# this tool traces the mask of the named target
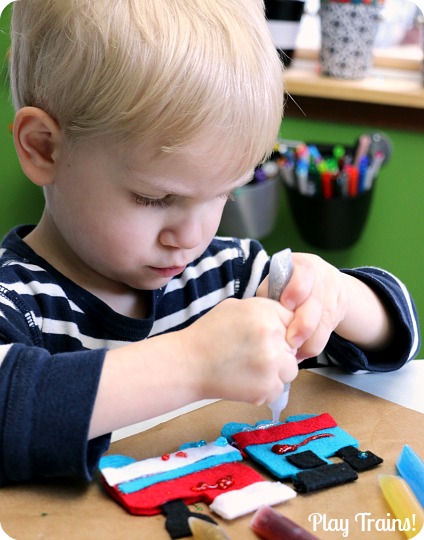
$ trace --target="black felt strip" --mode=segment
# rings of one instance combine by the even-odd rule
[[[313,469],[300,472],[294,476],[293,481],[294,488],[301,493],[307,493],[331,487],[349,482],[357,479],[358,475],[347,463],[338,463],[336,464],[329,464]]]
[[[357,448],[353,446],[347,446],[342,448],[336,452],[336,456],[340,457],[356,471],[361,472],[375,467],[384,461],[383,459],[368,450],[366,451],[362,451]]]
[[[216,524],[216,522],[209,515],[193,512],[190,511],[190,510],[182,500],[174,500],[160,506],[166,517],[165,526],[169,534],[172,539],[178,539],[193,536],[188,522],[188,517],[195,517]]]
[[[300,469],[310,469],[325,465],[328,463],[322,459],[316,454],[312,450],[307,450],[295,454],[287,455],[286,458],[290,463],[294,465]]]

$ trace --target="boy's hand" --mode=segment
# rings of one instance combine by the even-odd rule
[[[324,349],[331,334],[345,317],[347,306],[347,293],[343,274],[336,268],[314,254],[293,253],[293,275],[280,298],[280,304],[295,314],[288,326],[286,337],[288,344],[298,350],[297,357],[299,361],[316,356]],[[268,277],[259,287],[257,295],[262,297],[267,296],[268,286]]]
[[[192,368],[197,375],[195,382],[200,388],[199,392],[202,397],[219,398],[248,402],[258,405],[275,400],[283,390],[284,384],[294,379],[298,371],[296,352],[286,343],[286,329],[294,315],[277,302],[263,298],[251,298],[244,300],[226,299],[204,316],[180,333],[186,352],[186,356],[192,364]]]

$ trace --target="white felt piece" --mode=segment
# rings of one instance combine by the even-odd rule
[[[174,470],[184,466],[190,465],[208,457],[233,453],[240,454],[241,460],[241,452],[230,445],[222,446],[218,446],[213,443],[210,443],[203,446],[185,449],[184,451],[188,457],[181,457],[177,456],[178,452],[169,454],[169,459],[163,460],[161,456],[155,457],[140,461],[118,468],[110,467],[103,468],[101,472],[109,486],[113,486],[147,476]]]
[[[271,482],[265,481],[254,483],[239,490],[223,493],[216,497],[210,507],[213,512],[226,519],[231,520],[251,512],[255,511],[260,507],[264,505],[270,506],[281,503],[296,497],[296,492],[287,485],[277,482]]]

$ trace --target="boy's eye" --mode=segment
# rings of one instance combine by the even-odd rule
[[[137,194],[132,194],[132,198],[136,204],[147,207],[156,208],[164,208],[169,206],[170,202],[168,197],[159,198],[159,199],[148,198]]]
[[[146,207],[157,208],[164,208],[170,206],[172,202],[172,196],[168,195],[162,198],[150,198],[136,194],[132,194],[132,198],[136,204]],[[234,191],[229,191],[219,196],[226,200],[235,201],[235,195]]]

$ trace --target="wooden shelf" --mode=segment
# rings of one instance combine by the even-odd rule
[[[424,89],[420,70],[404,69],[395,69],[373,66],[368,78],[360,80],[344,80],[321,76],[319,72],[319,61],[311,59],[296,58],[286,71],[285,76],[286,91],[293,96],[301,96],[385,105],[420,109],[424,109]]]

